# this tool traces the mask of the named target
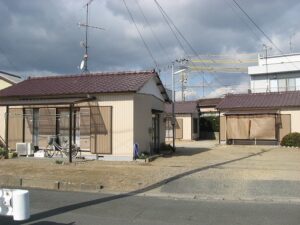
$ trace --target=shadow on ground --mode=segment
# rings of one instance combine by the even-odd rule
[[[212,150],[211,148],[193,148],[181,147],[177,147],[175,152],[170,151],[166,152],[162,152],[164,158],[165,157],[169,157],[186,156],[192,156],[198,154],[199,154]]]
[[[232,163],[243,160],[263,154],[272,150],[273,149],[263,150],[257,153],[253,153],[246,156],[214,164],[198,168],[176,175],[153,184],[141,189],[123,194],[116,195],[105,197],[84,202],[69,205],[52,209],[46,211],[33,214],[29,220],[20,222],[16,222],[6,223],[7,224],[23,224],[32,222],[44,219],[50,217],[55,216],[75,210],[82,208],[91,206],[95,205],[128,197],[143,193],[160,187],[168,183],[179,179],[192,174],[214,168]],[[38,224],[40,223],[35,223]]]

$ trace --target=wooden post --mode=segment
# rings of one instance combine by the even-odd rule
[[[72,124],[73,119],[72,115],[73,113],[73,104],[70,104],[69,111],[69,162],[72,163],[72,139],[73,123]]]
[[[8,152],[8,134],[9,118],[9,106],[6,106],[6,113],[5,128],[5,147]]]

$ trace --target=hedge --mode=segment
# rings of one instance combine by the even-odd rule
[[[300,133],[296,132],[292,132],[294,133],[291,133],[283,137],[283,139],[281,141],[281,145],[284,146],[296,147],[300,147]]]

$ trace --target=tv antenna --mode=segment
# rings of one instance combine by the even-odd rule
[[[79,45],[85,49],[85,53],[84,54],[83,59],[80,64],[80,67],[79,67],[82,71],[83,73],[87,73],[89,72],[88,67],[88,29],[90,28],[102,30],[106,30],[105,29],[100,27],[94,26],[89,25],[89,7],[93,0],[90,0],[83,6],[86,7],[86,19],[85,23],[83,23],[79,22],[78,25],[80,27],[84,27],[85,29],[85,41],[81,41]]]

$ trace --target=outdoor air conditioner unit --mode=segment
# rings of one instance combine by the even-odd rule
[[[16,151],[18,154],[19,155],[23,155],[27,156],[35,154],[34,153],[33,144],[31,143],[16,143]]]

